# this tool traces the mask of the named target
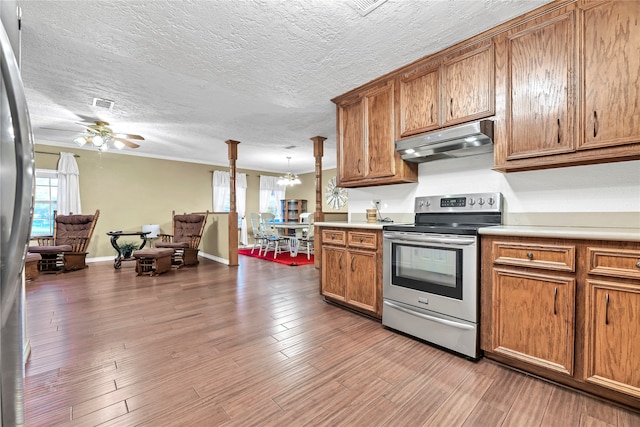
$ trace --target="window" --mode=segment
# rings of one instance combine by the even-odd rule
[[[273,190],[267,193],[267,212],[274,214],[276,221],[282,221],[281,214],[281,206],[279,196],[280,195],[275,193],[277,192]]]
[[[283,200],[285,196],[285,186],[278,183],[279,178],[277,177],[261,175],[260,178],[260,212],[269,212],[274,214],[277,221],[282,221],[281,208],[281,200]]]
[[[36,169],[35,175],[36,179],[35,199],[33,220],[32,225],[31,236],[37,236],[52,235],[54,226],[53,211],[57,209],[58,183],[58,174],[56,170]]]

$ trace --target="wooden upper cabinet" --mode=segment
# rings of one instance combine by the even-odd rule
[[[583,107],[584,127],[579,149],[612,146],[640,142],[640,59],[640,1],[614,1],[602,3],[588,3],[582,7],[581,27],[583,55],[581,67],[584,78],[583,93]]]
[[[364,176],[364,116],[362,99],[359,97],[337,106],[338,130],[340,136],[338,178],[341,183],[363,178]]]
[[[575,12],[571,11],[549,19],[539,20],[517,27],[503,35],[505,45],[506,81],[507,105],[505,117],[509,143],[507,149],[507,160],[570,152],[575,151],[575,54],[576,50],[574,34],[575,22]]]
[[[495,111],[494,74],[494,49],[492,41],[486,41],[479,44],[461,50],[445,58],[441,71],[442,91],[441,95],[443,115],[441,122],[443,126],[448,126],[493,115]]]
[[[366,123],[365,148],[366,157],[364,164],[365,169],[363,174],[368,178],[394,177],[395,173],[395,161],[394,157],[395,153],[394,136],[394,110],[393,97],[394,87],[391,82],[366,94],[364,98]]]
[[[494,38],[496,49],[496,117],[494,147],[495,169],[501,171],[516,171],[640,159],[640,18],[640,1],[626,1],[582,0],[551,9],[502,33]]]
[[[368,88],[360,93],[351,94],[345,98],[336,100],[337,108],[338,185],[344,187],[358,187],[410,182],[417,182],[417,164],[404,162],[395,149],[395,106],[394,101],[395,81],[387,81],[381,84]]]
[[[399,91],[400,133],[400,137],[406,137],[437,128],[440,122],[439,117],[440,104],[439,100],[440,94],[440,81],[439,63],[433,62],[416,70],[406,73],[398,80]]]

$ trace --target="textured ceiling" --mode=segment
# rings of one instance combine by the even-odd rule
[[[116,132],[140,134],[146,138],[138,149],[126,153],[228,166],[226,139],[239,140],[237,167],[277,172],[288,171],[287,156],[291,156],[291,170],[296,173],[311,172],[314,164],[311,136],[327,136],[323,167],[335,168],[335,108],[330,99],[415,60],[446,47],[539,6],[549,0],[388,0],[364,17],[346,0],[169,0],[49,1],[23,0],[22,69],[35,138],[38,143],[73,147],[72,139],[84,130],[75,122],[100,119],[108,121]],[[116,101],[112,111],[91,106],[93,96]]]

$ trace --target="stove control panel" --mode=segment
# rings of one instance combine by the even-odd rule
[[[478,193],[449,195],[416,197],[415,202],[415,213],[462,212],[502,212],[503,202],[502,194],[498,192],[493,193]]]

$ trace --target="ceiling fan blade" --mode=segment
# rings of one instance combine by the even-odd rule
[[[50,127],[39,127],[39,129],[44,130],[54,131],[67,132],[74,133],[78,133],[78,130],[63,129]]]
[[[140,147],[140,145],[127,140],[127,139],[120,138],[118,137],[114,137],[114,139],[120,142],[121,142],[130,148],[136,148]]]
[[[114,133],[114,135],[118,136],[118,137],[130,139],[139,140],[145,140],[145,138],[139,135],[126,134],[120,133]]]

